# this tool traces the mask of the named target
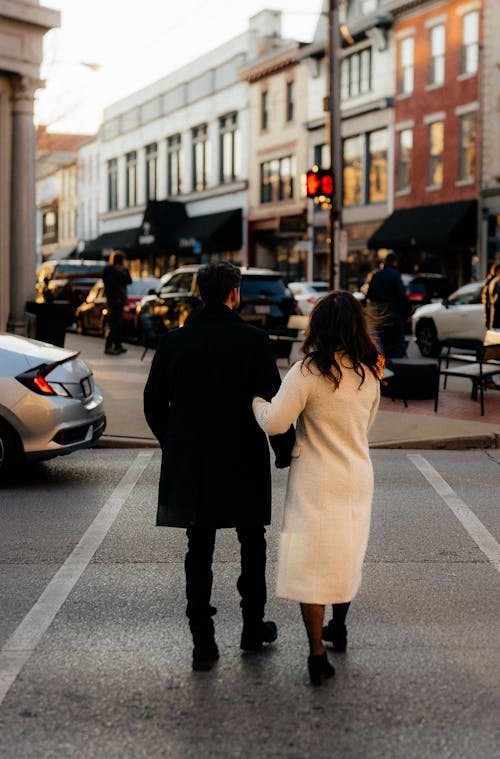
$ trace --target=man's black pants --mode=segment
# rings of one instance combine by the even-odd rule
[[[121,348],[122,330],[122,318],[124,303],[120,301],[108,304],[108,315],[109,333],[107,338],[105,347],[108,349],[113,347],[117,348]]]
[[[187,603],[186,614],[191,623],[202,626],[211,624],[211,618],[217,611],[210,603],[213,578],[212,564],[216,533],[216,528],[187,527],[188,549],[185,559],[186,589]],[[265,526],[236,527],[241,552],[241,573],[236,585],[241,597],[240,605],[242,610],[243,621],[252,624],[263,620],[266,601],[267,600],[265,575],[266,561]]]

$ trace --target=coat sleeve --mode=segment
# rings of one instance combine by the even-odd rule
[[[144,390],[143,398],[145,418],[152,432],[161,444],[167,428],[170,402],[170,384],[168,380],[168,334],[162,338],[155,354]]]
[[[257,355],[254,388],[255,395],[270,400],[278,392],[281,382],[280,376],[268,337],[262,333],[262,341]],[[271,433],[269,441],[276,458],[275,464],[279,468],[284,468],[290,465],[291,459],[291,452],[295,443],[295,430],[291,421],[285,428],[278,433]]]
[[[267,434],[272,435],[283,433],[298,417],[303,410],[306,404],[311,383],[314,379],[312,374],[303,375],[302,370],[302,364],[298,361],[287,374],[279,390],[272,400],[268,402],[260,397],[254,398],[253,403],[254,414],[259,425]]]

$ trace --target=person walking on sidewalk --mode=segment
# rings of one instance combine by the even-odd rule
[[[147,422],[163,449],[158,498],[157,525],[187,529],[188,548],[185,560],[187,614],[193,641],[193,670],[209,670],[219,657],[212,618],[217,610],[211,603],[213,554],[217,529],[236,528],[241,550],[241,570],[237,585],[240,596],[243,622],[240,644],[243,651],[257,651],[278,637],[275,622],[263,620],[266,601],[266,551],[265,528],[271,518],[271,479],[269,450],[266,437],[255,421],[252,411],[252,397],[257,394],[269,400],[280,387],[280,377],[267,335],[261,330],[244,322],[238,315],[241,273],[236,266],[223,262],[202,267],[198,274],[198,287],[205,307],[184,326],[163,336],[154,358],[144,392],[144,409]],[[289,425],[282,435],[273,436],[270,441],[276,457],[276,467],[289,466],[295,437],[294,429]]]
[[[483,302],[488,315],[486,319],[486,325],[487,329],[500,329],[500,264],[496,264],[493,270],[486,287],[487,291],[487,295]]]
[[[383,268],[376,271],[371,278],[366,298],[375,304],[381,316],[380,323],[377,329],[381,348],[386,358],[401,358],[406,356],[405,331],[405,323],[410,315],[410,309],[407,299],[401,275],[398,269],[398,260],[395,252],[389,252],[386,257]]]
[[[368,330],[363,308],[349,292],[335,291],[321,298],[312,311],[309,329],[303,347],[305,357],[289,370],[280,389],[270,403],[259,396],[253,400],[254,414],[260,426],[270,435],[282,433],[292,421],[297,420],[297,437],[288,478],[283,525],[280,538],[277,579],[277,596],[299,602],[309,644],[308,668],[312,685],[319,685],[336,672],[327,659],[323,639],[332,640],[337,651],[345,651],[347,643],[346,617],[349,606],[360,586],[362,567],[368,540],[373,489],[373,471],[369,453],[367,435],[378,408],[383,360]],[[325,604],[332,604],[333,620],[323,629]]]
[[[127,285],[131,284],[132,280],[126,264],[126,256],[122,251],[116,250],[110,256],[109,263],[104,269],[102,274],[107,302],[109,331],[106,337],[105,346],[105,353],[109,355],[117,355],[127,352],[121,343],[123,310],[127,296]]]

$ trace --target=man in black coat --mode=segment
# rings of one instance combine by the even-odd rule
[[[109,331],[105,344],[105,353],[109,355],[118,355],[127,351],[121,343],[122,329],[122,320],[123,310],[127,296],[127,285],[131,284],[132,280],[126,264],[126,256],[122,251],[116,250],[110,256],[109,263],[104,269],[102,274],[107,302]]]
[[[377,331],[380,343],[380,347],[386,358],[401,358],[406,356],[405,331],[405,322],[411,313],[398,265],[397,255],[391,251],[386,257],[383,268],[374,273],[370,282],[367,294],[367,298],[377,305],[382,320]]]
[[[237,586],[240,594],[243,620],[241,649],[255,651],[277,638],[276,624],[263,620],[266,597],[265,567],[266,563],[265,527],[271,519],[271,478],[269,449],[266,437],[254,419],[251,403],[254,395],[270,399],[279,390],[280,378],[267,335],[263,331],[244,322],[237,314],[240,296],[240,270],[227,262],[202,267],[198,274],[198,285],[205,307],[184,326],[163,336],[152,364],[144,393],[144,408],[147,422],[163,448],[159,489],[157,525],[187,528],[188,550],[185,559],[187,614],[193,639],[193,670],[209,669],[218,658],[212,617],[217,611],[210,603],[212,584],[212,560],[217,528],[236,528],[241,548],[241,572]],[[278,468],[289,466],[295,434],[292,426],[288,432],[270,439]]]

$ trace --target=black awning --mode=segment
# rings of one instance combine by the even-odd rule
[[[477,233],[477,200],[471,200],[423,206],[407,209],[400,209],[393,212],[382,224],[369,239],[367,245],[371,249],[388,248],[397,250],[410,249],[426,249],[454,247],[467,247],[475,245]]]
[[[242,209],[234,210],[190,217],[176,230],[176,239],[178,248],[195,248],[201,245],[202,252],[216,252],[235,251],[240,249],[242,245]]]
[[[128,251],[136,248],[138,243],[138,237],[141,232],[140,228],[136,227],[107,233],[103,233],[93,240],[86,242],[82,257],[90,258],[89,254],[95,255],[100,254],[105,250],[121,249],[125,251]]]
[[[166,248],[177,247],[177,231],[180,226],[186,222],[187,215],[185,204],[181,202],[165,200],[159,201],[153,201],[149,200],[147,204],[144,215],[143,224],[143,229],[145,223],[149,224],[149,232],[155,239],[157,246]]]

